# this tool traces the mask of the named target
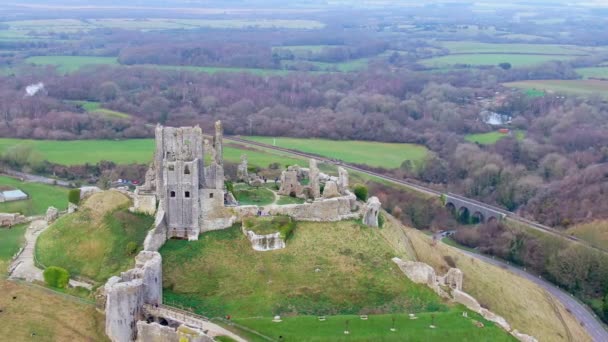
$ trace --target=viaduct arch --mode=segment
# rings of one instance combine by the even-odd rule
[[[478,223],[485,223],[493,220],[500,221],[506,217],[506,214],[482,204],[453,194],[448,193],[443,195],[445,202],[445,207],[451,212],[467,222]]]

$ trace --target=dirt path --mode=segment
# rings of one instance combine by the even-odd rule
[[[37,239],[44,230],[48,227],[48,223],[44,220],[33,220],[26,230],[25,237],[25,245],[21,253],[12,263],[9,269],[9,278],[14,279],[22,279],[31,282],[37,281],[44,282],[43,272],[44,271],[35,266],[35,247]],[[69,284],[72,287],[83,287],[90,290],[94,287],[90,284],[70,279]]]

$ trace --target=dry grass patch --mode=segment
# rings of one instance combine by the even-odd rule
[[[608,220],[597,220],[589,223],[580,224],[568,229],[567,233],[575,236],[581,239],[586,241],[592,245],[596,247],[608,250]]]
[[[0,279],[0,318],[0,340],[5,341],[108,341],[104,333],[104,317],[96,311],[94,306],[80,303],[71,298],[68,298],[41,288]]]
[[[570,334],[575,341],[589,341],[589,337],[572,315],[567,312],[563,306],[542,288],[531,282],[499,267],[488,264],[466,255],[455,248],[442,243],[432,246],[430,237],[419,231],[409,228],[404,228],[416,251],[419,260],[429,264],[441,272],[445,272],[449,267],[443,257],[450,256],[464,273],[464,290],[473,295],[484,306],[507,319],[514,329],[532,335],[541,341],[568,341]]]

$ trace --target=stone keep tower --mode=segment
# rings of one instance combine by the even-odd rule
[[[155,134],[156,142],[155,162],[156,168],[156,187],[160,205],[166,214],[165,218],[169,237],[176,237],[196,239],[200,232],[199,224],[200,210],[200,189],[204,186],[203,162],[204,164],[203,137],[200,127],[186,127],[178,128],[157,126]]]

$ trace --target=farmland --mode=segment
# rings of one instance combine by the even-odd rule
[[[409,160],[416,165],[421,164],[426,158],[428,151],[424,146],[412,144],[398,143],[387,143],[364,141],[334,141],[322,139],[285,138],[281,137],[275,138],[271,137],[246,137],[250,140],[276,146],[319,155],[330,158],[342,160],[346,162],[358,164],[363,164],[376,167],[395,168],[399,168],[404,161]]]
[[[4,176],[0,176],[0,185],[9,188],[20,189],[28,195],[28,199],[17,201],[0,203],[0,212],[19,212],[25,215],[43,215],[49,206],[53,206],[61,210],[67,209],[67,189],[60,187],[37,183],[30,183],[22,182],[16,179]]]
[[[523,89],[531,89],[529,88],[540,89],[548,92],[557,93],[566,93],[578,95],[585,95],[598,94],[604,96],[608,96],[608,81],[594,80],[533,80],[529,81],[524,81],[504,83],[504,86]]]
[[[16,35],[32,31],[38,34],[42,34],[50,32],[61,33],[71,33],[81,31],[88,31],[101,28],[108,28],[129,29],[145,31],[156,30],[189,29],[205,28],[224,29],[259,28],[260,29],[274,28],[297,29],[319,29],[325,27],[321,22],[313,20],[256,19],[179,19],[157,18],[132,19],[124,18],[104,18],[102,19],[90,19],[85,21],[76,19],[57,19],[12,21],[2,22],[9,26],[9,31]]]
[[[470,142],[477,143],[483,145],[493,145],[498,141],[506,137],[510,136],[509,134],[501,133],[497,131],[492,132],[475,134],[470,134],[465,136],[465,140]],[[522,140],[525,136],[525,132],[521,131],[515,131],[514,134],[517,140]]]
[[[517,54],[501,54],[490,53],[486,54],[464,54],[450,55],[420,60],[419,63],[427,67],[440,68],[455,65],[488,66],[496,66],[501,63],[509,63],[514,67],[521,67],[532,66],[555,60],[566,60],[574,58],[574,56],[560,55]]]
[[[536,54],[549,55],[587,55],[594,48],[569,45],[541,44],[505,44],[485,43],[470,41],[457,41],[453,42],[441,42],[440,45],[449,50],[451,54],[527,54],[532,55]]]
[[[68,101],[71,103],[79,106],[83,108],[87,112],[93,114],[99,115],[108,118],[128,119],[130,116],[125,113],[104,108],[102,108],[100,102],[86,101]]]
[[[34,56],[26,59],[26,62],[35,65],[51,65],[57,67],[57,70],[62,73],[69,73],[77,71],[84,67],[94,65],[118,65],[118,61],[113,57],[104,57],[82,56]]]
[[[594,79],[592,78],[601,79],[608,79],[608,67],[604,66],[606,67],[599,67],[579,68],[575,69],[577,73],[584,77],[586,79]]]

